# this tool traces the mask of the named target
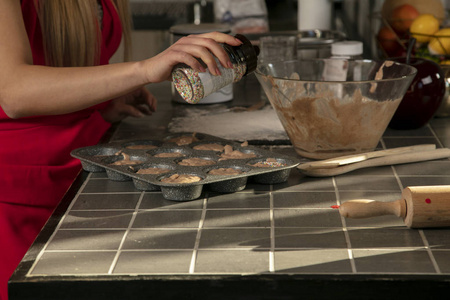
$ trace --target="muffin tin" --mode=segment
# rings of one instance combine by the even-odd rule
[[[214,192],[227,193],[236,192],[245,189],[248,180],[263,184],[274,184],[284,182],[288,179],[291,170],[300,163],[294,158],[268,151],[257,147],[244,145],[207,134],[188,132],[183,132],[154,139],[122,141],[75,149],[71,152],[72,156],[80,160],[84,170],[91,172],[106,172],[109,179],[115,181],[125,181],[132,180],[136,189],[147,191],[161,191],[164,197],[169,200],[180,201],[187,201],[199,198],[204,187]],[[220,160],[224,151],[202,150],[197,150],[193,148],[201,144],[211,144],[230,145],[234,149],[246,154],[254,154],[254,158]],[[186,174],[201,177],[200,181],[188,183],[167,183],[160,180],[175,174]],[[200,166],[186,166],[178,164],[182,159],[199,158],[209,161],[210,165]],[[214,175],[207,173],[214,168],[233,168],[241,171],[243,173],[230,175]],[[161,174],[137,174],[138,170],[148,168],[167,169]],[[167,153],[178,154],[178,157],[156,157],[161,153]],[[189,139],[182,145],[178,145],[173,139]],[[146,145],[149,149],[131,149],[126,147],[138,146]],[[269,166],[263,167],[256,167],[251,165],[262,162]],[[125,161],[131,164],[115,165],[115,161]],[[195,137],[195,141],[189,142],[191,137]],[[273,161],[268,163],[267,159]]]

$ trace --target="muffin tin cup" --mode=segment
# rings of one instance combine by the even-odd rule
[[[174,187],[166,186],[161,186],[161,191],[164,198],[168,200],[179,201],[186,201],[193,200],[199,198],[201,194],[203,189],[203,185],[188,185],[186,186],[172,186]]]
[[[126,175],[126,174],[121,173],[114,170],[108,169],[106,169],[106,173],[108,178],[113,181],[119,181],[123,182],[124,181],[129,181],[133,179],[131,177]]]
[[[220,176],[230,176],[230,174],[226,175],[219,175],[211,174],[211,172],[217,169],[233,169],[241,173],[233,175],[237,177],[233,179],[227,179],[211,183],[208,186],[209,190],[216,192],[223,193],[230,193],[240,191],[245,189],[248,179],[247,173],[252,169],[247,166],[241,166],[238,164],[229,164],[224,163],[224,164],[207,168],[205,171],[207,173],[211,176],[216,176],[220,179]],[[238,178],[237,175],[243,176]]]
[[[106,146],[104,147],[92,147],[80,148],[77,154],[83,157],[89,157],[89,160],[81,160],[81,163],[83,170],[94,173],[100,173],[105,172],[105,168],[100,164],[96,163],[105,158],[114,155],[119,149]]]
[[[133,179],[130,176],[126,174],[126,170],[131,166],[142,163],[146,158],[141,156],[132,155],[124,154],[127,156],[124,156],[122,151],[118,151],[116,155],[110,156],[103,159],[102,162],[107,165],[110,165],[114,163],[122,161],[129,158],[130,164],[118,165],[113,165],[117,168],[105,168],[106,173],[108,178],[114,181],[129,181]]]
[[[128,171],[140,176],[140,178],[134,177],[132,178],[135,188],[142,191],[160,191],[160,186],[151,183],[145,180],[140,179],[148,176],[153,177],[153,176],[166,174],[174,170],[174,167],[168,164],[164,164],[158,163],[159,164],[151,163],[145,163],[137,165],[128,167]],[[141,170],[146,170],[149,169],[154,169],[155,174],[139,174],[138,172]],[[158,170],[158,172],[155,171]]]
[[[290,174],[291,169],[282,169],[275,171],[256,175],[252,178],[253,182],[263,184],[274,184],[286,182]],[[250,165],[254,166],[261,163],[261,166],[256,168],[266,169],[267,168],[271,169],[275,168],[280,165],[287,165],[291,162],[283,158],[278,158],[274,157],[270,162],[265,159],[261,160],[262,159],[255,159],[249,162]]]
[[[148,151],[159,148],[162,144],[162,142],[158,140],[132,140],[134,141],[127,142],[123,144],[124,149],[135,150],[144,150]],[[137,147],[139,148],[134,148]]]
[[[291,170],[292,169],[285,169],[287,170],[274,171],[274,172],[257,175],[253,176],[252,180],[256,183],[263,184],[276,184],[286,182],[290,174]]]
[[[136,189],[143,191],[158,191],[160,190],[160,186],[149,183],[145,181],[139,179],[133,178],[132,180],[134,185]]]
[[[231,193],[245,189],[248,180],[264,184],[274,184],[286,181],[291,170],[300,163],[297,159],[252,146],[243,146],[239,143],[200,133],[184,132],[158,138],[117,142],[76,149],[70,154],[81,161],[83,169],[90,172],[106,172],[109,179],[115,181],[125,181],[132,180],[136,189],[143,191],[156,191],[160,189],[165,199],[177,201],[187,201],[196,199],[201,196],[204,187],[211,191],[223,193]],[[197,150],[193,147],[203,144],[209,144],[230,145],[234,151],[252,155],[241,158],[232,157],[228,159],[222,158],[224,151],[204,150]],[[160,179],[175,174],[194,174],[202,179],[198,182],[184,183],[165,183]],[[233,168],[243,171],[238,174],[212,175],[208,172],[216,168]],[[210,162],[208,165],[198,165],[192,166],[178,164],[184,159],[191,159],[200,158]],[[144,168],[162,168],[170,170],[163,174],[138,174],[138,170]],[[181,157],[156,157],[161,153],[179,153]],[[276,161],[272,166],[270,162],[264,167],[252,166],[258,162],[263,162]],[[124,159],[133,164],[117,165],[112,163]],[[177,143],[177,138],[183,141],[182,145]],[[128,148],[131,144],[132,149]]]
[[[105,172],[105,168],[101,166],[97,165],[94,164],[86,161],[81,161],[81,163],[83,170],[94,173],[100,173]]]
[[[240,191],[244,189],[245,189],[248,179],[248,177],[242,177],[240,178],[224,180],[219,182],[212,183],[208,185],[209,189],[210,190],[215,192],[224,193],[231,193]]]

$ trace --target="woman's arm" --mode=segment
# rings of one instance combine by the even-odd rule
[[[49,115],[69,113],[83,109],[110,99],[116,98],[129,93],[149,83],[162,81],[170,79],[171,70],[177,63],[185,63],[197,70],[204,71],[203,66],[193,57],[198,57],[204,61],[213,74],[218,72],[213,54],[219,59],[222,65],[230,67],[230,60],[218,42],[223,42],[238,46],[241,42],[229,35],[214,33],[185,37],[155,57],[143,61],[114,64],[104,66],[60,68],[33,65],[31,51],[21,12],[20,1],[16,0],[0,0],[0,105],[9,117],[14,118],[37,115]]]

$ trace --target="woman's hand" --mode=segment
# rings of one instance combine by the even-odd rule
[[[174,66],[180,63],[183,63],[188,65],[198,72],[205,72],[206,70],[198,60],[198,58],[205,63],[211,74],[216,75],[220,75],[215,58],[216,57],[224,68],[233,68],[232,64],[226,52],[219,43],[225,43],[234,46],[238,46],[242,44],[240,40],[230,35],[217,32],[196,35],[190,35],[182,38],[161,53],[145,61],[144,62],[147,73],[147,78],[148,82],[160,82],[166,80],[171,80],[171,73]]]
[[[130,93],[120,97],[113,99],[106,108],[101,113],[104,119],[109,122],[113,123],[118,122],[129,116],[139,118],[144,116],[149,115],[156,111],[157,103],[156,98],[144,87],[142,87]]]

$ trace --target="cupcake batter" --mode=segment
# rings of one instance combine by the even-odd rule
[[[135,173],[138,174],[147,174],[154,175],[166,173],[170,171],[170,169],[166,168],[150,167],[152,168],[146,168],[140,169]]]
[[[224,146],[216,143],[212,143],[210,144],[204,144],[198,145],[194,147],[193,148],[193,149],[198,150],[212,151],[216,151],[220,152],[224,151]]]
[[[165,158],[176,157],[182,157],[185,155],[179,152],[161,152],[163,153],[159,153],[153,156],[156,157]]]
[[[131,160],[129,155],[125,154],[126,153],[122,153],[120,154],[124,157],[122,158],[124,159],[116,161],[110,164],[113,165],[133,165],[142,163],[142,161],[138,160]]]
[[[175,137],[171,139],[168,140],[168,142],[172,142],[175,143],[180,146],[185,145],[187,145],[200,140],[195,136],[197,134],[193,133],[192,136],[183,136]]]
[[[171,176],[161,179],[161,182],[170,183],[191,183],[200,181],[202,179],[199,177],[194,175],[184,174],[175,174]]]
[[[208,172],[208,174],[213,175],[238,175],[243,173],[241,170],[233,168],[218,168],[216,169],[212,169],[212,170]]]
[[[126,147],[127,149],[140,150],[149,150],[157,148],[157,146],[149,144],[137,144],[135,145],[131,145]]]
[[[286,164],[284,163],[278,162],[276,159],[272,158],[268,158],[264,161],[263,161],[253,164],[251,164],[251,166],[256,167],[279,167],[286,166]]]
[[[188,166],[204,166],[216,164],[215,163],[213,160],[198,158],[193,157],[195,158],[190,158],[184,159],[178,163],[179,165]]]
[[[233,147],[230,145],[226,145],[224,148],[224,153],[223,153],[219,156],[221,157],[220,160],[235,159],[242,159],[253,158],[257,156],[253,153],[245,153],[238,150],[233,150]]]

